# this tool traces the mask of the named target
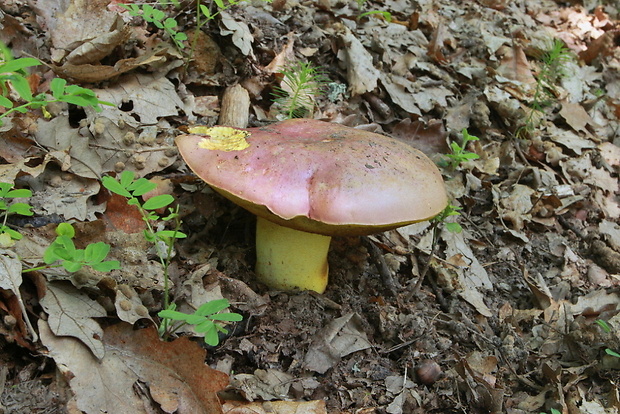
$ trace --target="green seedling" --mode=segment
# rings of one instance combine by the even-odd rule
[[[550,47],[546,52],[542,54],[540,68],[536,77],[536,85],[532,99],[529,105],[529,111],[522,126],[518,128],[515,134],[518,139],[528,134],[538,125],[540,119],[542,119],[544,109],[557,100],[555,93],[556,91],[555,84],[567,75],[565,68],[565,64],[574,57],[571,52],[561,40],[554,39]]]
[[[21,202],[9,203],[9,199],[24,198],[28,198],[32,196],[32,192],[27,189],[14,189],[11,183],[0,182],[0,209],[2,216],[2,223],[0,226],[0,239],[5,238],[7,240],[2,240],[3,244],[10,244],[5,242],[12,240],[19,240],[23,237],[20,233],[12,229],[7,226],[7,220],[10,215],[14,214],[26,216],[33,216],[32,208],[29,204]]]
[[[157,314],[162,318],[174,321],[181,322],[171,328],[172,332],[176,331],[185,325],[192,325],[195,331],[204,334],[204,339],[205,343],[211,346],[215,346],[219,344],[218,332],[228,333],[227,329],[216,322],[237,322],[242,320],[242,315],[233,312],[223,313],[218,313],[230,306],[228,299],[220,299],[207,302],[201,306],[192,314],[188,314],[176,311],[176,306],[173,304],[167,309],[161,311]]]
[[[392,18],[392,14],[390,12],[377,10],[372,10],[374,11],[369,11],[361,13],[357,18],[357,19],[361,19],[368,16],[373,15],[381,15],[387,22],[391,22]]]
[[[460,224],[456,222],[447,222],[446,219],[451,216],[457,216],[461,214],[457,211],[462,209],[460,207],[454,206],[449,204],[440,214],[434,217],[431,221],[434,223],[443,223],[447,230],[453,233],[459,233],[463,230]]]
[[[599,319],[594,322],[602,328],[604,332],[609,333],[612,331],[612,327],[605,321],[601,319]],[[607,354],[614,357],[620,358],[620,353],[617,352],[610,349],[611,348],[606,348],[605,350],[606,354]]]
[[[287,119],[296,118],[311,117],[317,95],[319,95],[328,80],[322,71],[313,66],[312,63],[296,62],[286,65],[282,70],[282,86],[275,87],[273,93],[274,103],[280,107],[280,111]]]
[[[178,49],[186,48],[183,42],[188,39],[186,34],[177,30],[178,24],[177,20],[171,17],[167,17],[163,11],[155,8],[148,4],[118,4],[122,7],[126,9],[131,16],[143,18],[147,23],[150,23],[167,33]]]
[[[62,267],[69,272],[75,272],[79,270],[84,266],[88,266],[98,271],[107,272],[121,267],[117,260],[104,261],[111,247],[103,242],[92,243],[87,245],[85,249],[77,249],[73,241],[75,231],[72,225],[68,223],[62,223],[57,226],[56,230],[57,238],[46,248],[43,258],[45,265],[34,268],[23,270],[27,272],[49,268]]]
[[[561,411],[552,408],[550,411],[550,414],[561,414]],[[542,412],[539,414],[546,414],[548,413]]]
[[[168,207],[175,199],[170,195],[157,195],[141,203],[140,197],[157,188],[155,184],[144,178],[135,179],[135,174],[131,171],[123,171],[118,180],[108,176],[102,178],[103,186],[110,191],[126,198],[129,205],[137,206],[147,226],[143,233],[146,240],[155,244],[155,246],[164,245],[165,249],[158,249],[160,261],[164,270],[164,309],[157,314],[163,319],[158,329],[160,336],[166,338],[186,324],[194,326],[195,331],[204,334],[204,339],[207,344],[215,346],[219,343],[218,332],[227,333],[226,329],[216,323],[216,321],[232,322],[241,320],[242,316],[235,313],[217,313],[228,307],[229,303],[226,299],[211,301],[202,305],[192,314],[186,314],[176,310],[176,304],[170,303],[169,282],[169,270],[175,240],[188,237],[180,231],[181,222],[179,218],[178,209],[168,208],[168,215],[162,218],[154,211]],[[174,223],[174,229],[154,231],[154,224],[161,220],[165,222],[170,221]],[[174,326],[173,321],[179,322]]]
[[[453,169],[455,169],[463,162],[471,160],[478,159],[479,155],[475,153],[466,150],[468,143],[472,141],[478,141],[479,138],[468,133],[467,129],[462,129],[463,140],[461,145],[453,140],[450,145],[452,153],[444,155],[447,159],[446,165]]]
[[[41,62],[33,58],[25,58],[13,59],[9,49],[4,44],[0,43],[0,107],[6,108],[5,112],[0,115],[0,126],[3,118],[14,112],[25,113],[29,110],[40,108],[55,102],[64,102],[83,107],[91,107],[98,112],[102,110],[100,105],[115,106],[111,102],[100,101],[92,90],[75,85],[67,85],[66,80],[59,78],[53,79],[50,84],[50,90],[52,94],[52,100],[45,94],[40,94],[33,96],[27,79],[25,69],[30,67],[39,66]],[[11,88],[24,103],[17,106],[8,97]]]

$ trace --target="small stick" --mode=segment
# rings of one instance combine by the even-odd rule
[[[430,267],[431,262],[435,252],[436,248],[438,242],[439,232],[438,222],[433,222],[432,226],[433,238],[431,248],[428,259],[425,264],[424,267],[420,273],[419,278],[414,287],[407,296],[406,299],[407,301],[411,299],[419,290],[421,286]]]

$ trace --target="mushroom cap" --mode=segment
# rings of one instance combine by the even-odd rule
[[[181,155],[192,170],[219,193],[255,214],[278,224],[299,230],[327,235],[363,235],[384,231],[431,218],[441,212],[447,204],[447,195],[441,175],[435,164],[421,152],[402,142],[382,135],[337,124],[309,119],[291,119],[262,127],[245,129],[224,127],[206,128],[208,135],[181,135],[175,139]]]

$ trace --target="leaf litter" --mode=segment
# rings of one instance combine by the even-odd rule
[[[280,412],[313,413],[550,412],[619,412],[620,359],[606,352],[620,350],[620,263],[619,118],[620,114],[618,15],[612,5],[574,6],[545,1],[514,4],[498,0],[486,0],[465,5],[447,1],[325,2],[314,4],[283,1],[231,7],[205,29],[194,61],[185,66],[182,51],[153,27],[117,11],[108,1],[31,3],[14,0],[0,6],[5,17],[0,34],[16,55],[37,53],[57,75],[89,84],[100,99],[113,103],[99,113],[59,104],[8,119],[2,128],[2,180],[32,189],[35,220],[11,223],[25,236],[12,248],[26,266],[34,266],[53,237],[55,223],[69,220],[81,226],[75,242],[107,241],[123,268],[112,272],[48,270],[21,278],[21,263],[12,251],[5,251],[0,277],[0,366],[0,406],[12,412],[30,412],[48,398],[48,412],[64,412],[65,406],[84,412]],[[250,92],[249,124],[271,121],[269,91],[278,84],[278,68],[299,57],[327,69],[332,86],[346,85],[346,91],[318,97],[315,116],[395,136],[423,150],[439,164],[464,129],[481,138],[466,148],[480,156],[444,173],[453,203],[461,208],[462,233],[442,232],[433,258],[428,258],[432,238],[427,226],[411,226],[369,238],[380,254],[355,239],[334,239],[330,261],[332,283],[325,294],[270,292],[253,280],[248,217],[187,176],[172,143],[178,129],[193,123],[216,125],[224,87],[239,83]],[[151,325],[161,307],[163,273],[155,252],[142,238],[142,219],[101,189],[100,178],[129,169],[141,177],[168,182],[168,193],[176,196],[189,240],[179,242],[170,275],[175,300],[188,312],[210,299],[226,298],[246,317],[208,354],[185,336],[170,343],[161,342]],[[554,39],[561,39],[574,57],[565,62],[565,76],[551,84],[540,76],[545,71],[543,55]],[[30,81],[36,92],[48,92],[50,74],[43,67]],[[192,32],[192,11],[174,15],[188,35]],[[427,260],[432,260],[421,290],[412,292]],[[391,19],[361,12],[373,10],[391,12]],[[542,84],[546,105],[534,107]],[[25,393],[19,382],[46,392]],[[67,385],[54,379],[54,369],[63,374]]]

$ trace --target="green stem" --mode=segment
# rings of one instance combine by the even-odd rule
[[[44,265],[28,269],[26,269],[22,270],[22,273],[36,271],[53,268],[62,267],[62,264],[58,264],[54,265]]]

